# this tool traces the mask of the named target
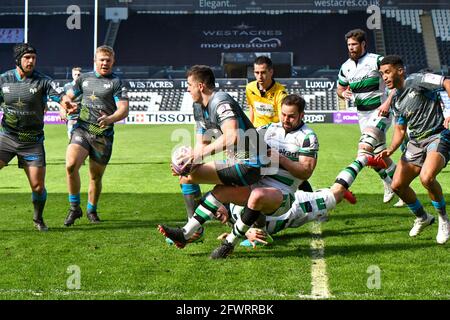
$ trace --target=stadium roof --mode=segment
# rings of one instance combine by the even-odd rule
[[[279,13],[302,10],[367,10],[367,4],[379,4],[382,8],[417,9],[450,8],[450,1],[446,0],[432,0],[428,1],[420,0],[373,0],[349,2],[344,3],[355,3],[355,6],[342,5],[343,1],[317,0],[251,0],[247,1],[235,0],[126,0],[98,0],[100,8],[113,7],[121,7],[125,6],[135,11],[150,12],[165,11],[169,11],[191,13],[214,13],[240,11],[261,11],[274,10],[279,11]],[[66,12],[69,5],[78,5],[82,12],[93,11],[94,5],[94,0],[29,0],[29,12],[33,14],[40,13],[50,14]],[[2,0],[0,4],[0,11],[4,14],[23,13],[25,0]],[[364,3],[366,6],[358,6],[357,3]]]

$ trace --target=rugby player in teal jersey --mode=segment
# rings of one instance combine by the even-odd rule
[[[108,46],[101,46],[96,49],[94,60],[95,66],[95,71],[82,74],[76,81],[72,89],[68,91],[66,96],[73,101],[77,96],[82,95],[80,115],[73,129],[66,155],[66,171],[70,205],[64,225],[69,226],[82,216],[82,210],[80,206],[80,190],[81,184],[79,170],[85,159],[89,156],[89,174],[90,179],[88,192],[87,215],[88,220],[93,223],[99,223],[100,219],[97,212],[97,207],[102,187],[102,178],[112,153],[114,133],[114,123],[127,117],[129,111],[127,83],[123,81],[112,72],[115,56],[113,49]],[[72,114],[77,107],[76,103],[72,102],[66,106],[72,108],[67,115]]]
[[[193,99],[193,110],[196,123],[196,145],[191,154],[186,155],[186,163],[197,164],[196,169],[185,176],[181,176],[179,180],[188,210],[188,222],[181,236],[190,242],[197,240],[203,234],[203,224],[214,217],[213,211],[204,211],[209,213],[205,214],[193,211],[199,206],[206,207],[213,206],[217,201],[212,192],[208,192],[201,200],[199,184],[220,184],[234,186],[250,185],[258,181],[261,177],[261,169],[267,156],[267,149],[264,141],[260,141],[258,133],[240,106],[228,93],[215,90],[215,78],[212,70],[208,66],[197,65],[190,68],[187,74],[188,91]],[[223,152],[225,156],[223,161],[214,161],[203,163],[205,156]],[[180,231],[164,225],[158,225],[159,231],[167,237],[173,230]],[[173,175],[181,175],[173,170]]]
[[[16,68],[8,71],[0,75],[0,101],[3,111],[3,116],[0,131],[0,169],[7,165],[17,155],[19,168],[23,168],[27,176],[32,192],[32,201],[34,208],[34,214],[33,219],[35,227],[40,231],[48,230],[43,218],[43,212],[47,197],[47,192],[45,186],[46,162],[44,143],[44,115],[48,98],[56,102],[61,102],[61,97],[55,89],[55,85],[49,77],[35,70],[37,55],[36,49],[28,43],[14,45],[14,56]]]
[[[428,192],[432,204],[438,214],[439,220],[438,232],[436,238],[437,243],[442,244],[448,242],[450,231],[450,224],[446,209],[446,204],[442,189],[436,177],[447,164],[450,158],[450,116],[444,116],[438,91],[444,89],[450,98],[450,80],[442,76],[429,73],[415,73],[406,78],[404,65],[400,56],[392,55],[386,57],[381,61],[380,72],[386,85],[390,89],[396,89],[391,107],[396,118],[396,122],[391,145],[376,157],[381,158],[390,156],[398,149],[407,134],[408,140],[406,148],[402,155],[393,178],[392,185],[393,189],[407,205],[416,218],[413,226],[409,233],[412,238],[419,235],[424,228],[432,224],[435,220],[434,216],[427,213],[418,199],[414,191],[409,185],[418,175],[422,184]]]

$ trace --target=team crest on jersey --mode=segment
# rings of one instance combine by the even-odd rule
[[[31,94],[35,94],[36,93],[38,89],[36,88],[30,88],[30,90],[29,90]]]
[[[88,81],[83,81],[82,86],[83,87],[87,87],[88,85]]]
[[[10,88],[5,86],[5,87],[2,88],[3,93],[10,93]]]
[[[112,83],[106,83],[103,85],[105,89],[110,89],[112,85],[110,84]]]

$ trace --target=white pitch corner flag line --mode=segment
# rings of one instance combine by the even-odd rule
[[[310,245],[311,249],[311,256],[312,260],[311,271],[311,296],[308,298],[315,299],[327,299],[332,297],[329,289],[328,282],[328,278],[326,269],[326,265],[324,253],[324,248],[325,246],[324,241],[321,236],[321,224],[317,222],[313,222],[311,226],[312,240]]]

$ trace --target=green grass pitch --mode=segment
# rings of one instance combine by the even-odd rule
[[[0,299],[250,299],[303,299],[311,294],[311,241],[313,236],[309,225],[275,234],[273,246],[251,250],[239,246],[229,260],[212,262],[207,256],[219,243],[216,237],[230,228],[215,222],[207,223],[205,243],[189,245],[183,251],[168,246],[156,228],[156,224],[182,225],[186,215],[177,179],[171,176],[169,168],[170,153],[176,142],[171,141],[173,130],[180,128],[192,130],[191,126],[117,126],[112,159],[105,173],[99,207],[99,214],[103,222],[97,225],[89,224],[85,216],[69,229],[62,225],[68,209],[64,162],[67,139],[64,126],[46,126],[47,176],[46,183],[48,194],[45,219],[50,229],[48,233],[40,233],[33,229],[31,196],[26,176],[14,160],[0,172]],[[437,224],[427,228],[416,240],[408,237],[414,218],[406,208],[392,208],[396,198],[389,204],[382,204],[383,185],[372,169],[365,169],[351,188],[359,200],[355,206],[343,202],[331,214],[328,222],[321,224],[327,275],[331,299],[450,299],[450,242],[443,246],[436,243]],[[311,126],[319,137],[320,146],[318,166],[310,181],[315,189],[330,186],[338,172],[354,159],[359,133],[357,125],[340,125],[323,124]],[[435,214],[424,189],[417,180],[412,185],[427,210]],[[450,180],[449,169],[445,168],[438,178],[449,202]],[[367,285],[373,266],[380,269],[380,287],[370,289]],[[88,174],[86,165],[81,168],[82,182],[82,207],[86,207]],[[79,270],[79,289],[74,288],[72,267]],[[210,186],[202,186],[202,192],[209,190]]]

